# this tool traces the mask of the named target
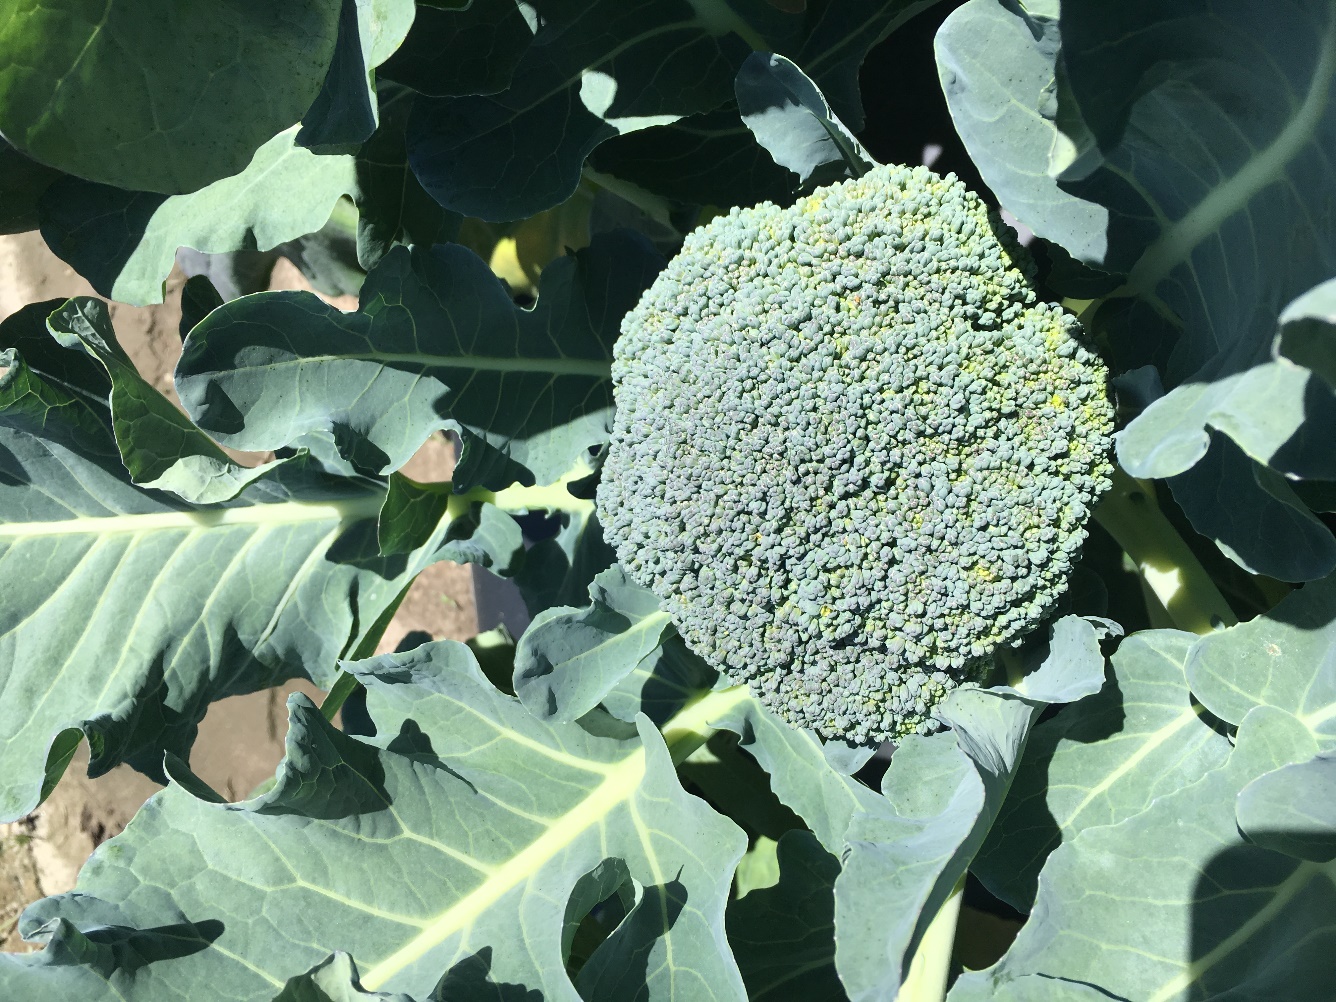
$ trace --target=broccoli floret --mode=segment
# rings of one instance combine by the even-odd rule
[[[624,322],[613,360],[616,418],[597,501],[606,534],[631,577],[657,594],[688,646],[795,725],[860,744],[935,729],[930,710],[952,687],[981,679],[996,649],[1023,636],[1047,616],[1064,590],[1093,505],[1110,484],[1112,419],[1105,365],[1083,345],[1078,320],[1035,296],[1030,259],[1007,228],[953,176],[891,165],[821,190],[784,209],[768,203],[721,216],[695,231]]]

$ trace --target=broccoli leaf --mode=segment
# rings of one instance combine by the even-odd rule
[[[1000,964],[986,972],[963,975],[961,982],[986,996],[1014,978],[1035,973],[1095,985],[1119,998],[1137,999],[1252,997],[1320,998],[1326,991],[1331,943],[1330,915],[1336,906],[1336,893],[1327,868],[1295,859],[1245,841],[1238,832],[1234,806],[1236,795],[1257,777],[1315,754],[1313,734],[1292,715],[1272,707],[1259,707],[1246,716],[1228,760],[1196,782],[1154,799],[1145,810],[1117,824],[1086,828],[1052,854],[1043,871],[1032,916]]]
[[[320,90],[335,50],[339,8],[338,0],[296,0],[278,5],[265,0],[192,0],[171,5],[63,0],[55,4],[25,0],[0,14],[0,49],[8,54],[6,75],[0,82],[0,133],[29,157],[97,183],[167,194],[190,192],[243,170],[258,147],[302,117]]]
[[[517,308],[484,263],[471,252],[455,245],[389,252],[363,285],[360,312],[344,314],[308,293],[268,293],[231,302],[212,312],[189,333],[176,376],[178,393],[191,418],[224,445],[257,451],[308,443],[324,457],[385,474],[401,467],[434,430],[462,427],[518,463],[531,482],[554,482],[608,436],[611,404],[610,357],[621,317],[656,273],[660,259],[644,240],[623,232],[603,236],[590,247],[545,269],[538,306],[531,310]],[[525,402],[522,407],[501,406],[509,398]]]
[[[28,158],[0,138],[0,234],[9,234],[35,229],[39,224],[38,206],[41,196],[55,181],[63,176],[60,172]]]
[[[626,674],[648,659],[659,659],[664,641],[674,633],[668,614],[661,610],[657,596],[633,583],[618,565],[598,574],[590,588],[591,605],[586,608],[556,607],[540,612],[520,638],[515,654],[514,691],[530,712],[541,719],[572,721],[593,709]]]
[[[356,966],[349,954],[340,952],[333,954],[306,973],[290,979],[283,987],[283,991],[274,998],[274,1002],[414,1002],[409,996],[398,993],[369,992],[362,990],[358,979]]]
[[[784,834],[777,843],[778,883],[754,890],[729,904],[726,916],[730,942],[751,1002],[778,1002],[798,998],[808,1002],[843,1002],[847,998],[833,966],[835,953],[833,884],[841,864],[809,832],[795,829]]]
[[[1112,16],[1087,4],[1065,4],[1058,22],[976,0],[956,15],[939,44],[939,60],[963,139],[1009,210],[1073,256],[1113,277],[1092,323],[1124,367],[1156,363],[1171,391],[1130,428],[1119,455],[1142,469],[1176,467],[1175,495],[1193,522],[1245,568],[1295,581],[1321,576],[1336,565],[1336,541],[1277,478],[1217,451],[1213,468],[1188,471],[1208,452],[1208,426],[1226,431],[1253,458],[1286,475],[1330,465],[1320,430],[1336,415],[1330,391],[1271,358],[1273,322],[1287,302],[1336,272],[1336,239],[1304,192],[1328,184],[1336,151],[1336,109],[1328,99],[1336,69],[1336,15],[1318,0],[1297,3],[1280,16],[1236,0],[1221,5],[1198,0],[1169,10],[1148,2],[1122,6]],[[1282,407],[1263,389],[1286,383]],[[1216,498],[1231,495],[1233,511],[1222,518]],[[986,42],[981,27],[1000,27]],[[1005,107],[1006,123],[988,116]]]
[[[1079,120],[1055,122],[1060,113],[1072,111],[1058,99],[1062,68],[1058,55],[1061,43],[1057,17],[1022,5],[988,0],[967,0],[945,19],[934,38],[937,68],[954,125],[982,176],[1001,204],[1039,237],[1055,242],[1081,261],[1101,261],[1106,247],[1107,209],[1066,192],[1055,174],[1080,157],[1089,138],[1081,135]]]
[[[829,183],[847,176],[860,176],[877,164],[834,113],[816,85],[791,60],[773,53],[754,52],[744,61],[735,81],[735,91],[741,117],[758,141],[778,163],[797,174],[801,183]]]
[[[496,94],[506,88],[537,27],[534,10],[515,0],[473,0],[456,8],[419,5],[411,28],[403,43],[381,67],[378,76],[400,83],[430,97]],[[441,53],[449,51],[451,58],[443,61]]]
[[[124,760],[157,775],[164,749],[185,756],[209,702],[299,676],[328,685],[338,657],[375,638],[383,617],[421,568],[438,559],[477,560],[506,569],[522,548],[517,527],[498,507],[514,495],[496,496],[478,512],[462,499],[410,551],[384,558],[376,543],[386,490],[374,481],[332,477],[300,455],[257,474],[236,466],[133,371],[92,300],[56,313],[65,326],[65,348],[38,326],[55,303],[31,307],[0,325],[6,370],[0,380],[0,560],[5,563],[0,681],[7,694],[0,711],[0,815],[9,820],[28,812],[58,780],[81,736],[88,736],[95,776]],[[221,504],[197,504],[133,484],[125,466],[201,496],[232,498]],[[542,489],[514,502],[516,510],[560,497]]]
[[[1256,778],[1239,792],[1237,803],[1238,828],[1250,842],[1300,859],[1329,864],[1336,859],[1336,755],[1321,754],[1305,762],[1289,765]]]
[[[596,145],[616,135],[713,109],[728,100],[734,73],[749,49],[733,31],[749,29],[725,4],[694,6],[684,0],[629,1],[625,0],[561,0],[543,5],[543,16],[531,45],[525,49],[508,87],[497,94],[419,99],[408,128],[412,168],[427,189],[446,209],[496,222],[527,217],[562,202],[575,191],[585,159]]]
[[[487,683],[465,646],[446,641],[348,666],[368,690],[368,707],[380,736],[369,743],[335,731],[302,695],[291,697],[287,754],[272,791],[240,805],[214,803],[191,795],[188,776],[159,794],[120,837],[105,845],[85,869],[76,893],[46,900],[25,913],[24,933],[50,939],[58,954],[83,939],[102,952],[83,958],[109,983],[82,998],[112,998],[115,987],[133,978],[136,994],[185,993],[194,999],[269,1000],[280,986],[338,950],[353,957],[363,988],[425,998],[441,982],[443,997],[473,997],[507,988],[575,1002],[580,996],[565,969],[571,901],[597,897],[585,875],[605,874],[598,887],[625,885],[633,901],[626,919],[586,960],[577,980],[584,998],[742,1000],[746,995],[724,935],[724,907],[745,839],[734,825],[682,790],[672,770],[671,750],[698,740],[707,717],[746,695],[736,690],[715,694],[674,719],[663,737],[642,720],[637,737],[597,737],[574,725],[545,725]],[[78,986],[82,971],[35,957],[0,957],[0,982],[13,996],[61,980]]]
[[[1185,667],[1193,695],[1216,716],[1240,726],[1249,711],[1257,707],[1277,708],[1291,714],[1311,730],[1313,739],[1323,751],[1336,747],[1336,659],[1331,658],[1336,642],[1336,578],[1329,577],[1291,593],[1266,615],[1201,638],[1191,650]]]
[[[791,200],[793,179],[758,142],[739,116],[733,93],[723,93],[718,107],[635,131],[624,131],[595,148],[590,163],[599,170],[634,183],[659,194],[683,201],[724,206],[749,205],[766,199],[782,203]],[[931,6],[936,0],[804,0],[792,3],[733,0],[728,4],[753,25],[758,38],[749,38],[753,50],[775,52],[798,67],[820,91],[832,112],[852,134],[861,132],[865,124],[857,76],[868,51],[916,14]]]
[[[1039,872],[1049,852],[1086,828],[1115,823],[1143,811],[1154,798],[1188,785],[1221,764],[1228,755],[1229,741],[1202,719],[1201,709],[1192,702],[1183,666],[1195,635],[1166,630],[1142,632],[1124,640],[1112,658],[1112,676],[1097,695],[1081,700],[1034,729],[1007,799],[971,869],[993,893],[1024,912],[1032,906]]]
[[[100,294],[131,304],[161,303],[164,283],[180,246],[212,254],[247,249],[267,250],[321,227],[328,220],[338,198],[358,191],[352,156],[318,156],[294,144],[295,129],[288,129],[261,145],[244,170],[190,193],[168,196],[150,192],[126,190],[73,177],[62,178],[49,189],[42,202],[42,231],[51,248],[86,278]]]
[[[410,30],[416,10],[413,0],[342,0],[336,46],[331,64],[320,92],[304,116],[296,141],[301,146],[321,152],[352,152],[374,132],[377,124],[377,96],[373,71],[399,47]]]

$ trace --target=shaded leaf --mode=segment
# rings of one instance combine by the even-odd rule
[[[0,86],[0,132],[23,153],[68,173],[115,187],[172,194],[192,191],[243,170],[258,147],[304,115],[322,85],[335,48],[339,0],[296,0],[278,5],[261,0],[195,1],[167,6],[133,3],[101,4],[77,0],[52,4],[26,2],[8,7],[0,19],[0,49],[8,54],[8,70]]]
[[[1038,973],[1088,984],[1119,998],[1174,1000],[1226,997],[1320,999],[1328,992],[1329,955],[1335,934],[1328,919],[1336,905],[1336,889],[1322,868],[1245,842],[1236,831],[1234,796],[1257,776],[1314,754],[1312,732],[1284,711],[1262,706],[1246,716],[1228,761],[1193,784],[1155,799],[1145,810],[1116,825],[1087,828],[1053,854],[1041,875],[1035,908],[1008,954],[989,972],[964,975],[960,984],[1002,986],[1014,978]]]
[[[1201,638],[1192,648],[1185,667],[1192,692],[1214,715],[1239,726],[1250,710],[1260,706],[1276,708],[1294,715],[1310,729],[1322,750],[1336,745],[1336,660],[1331,657],[1332,646],[1336,641],[1336,577],[1311,582],[1280,601],[1271,611],[1250,621]]]
[[[164,282],[171,270],[178,248],[185,247],[208,253],[269,249],[324,226],[340,197],[358,191],[354,160],[347,156],[318,156],[293,144],[295,129],[288,129],[264,143],[240,172],[188,194],[169,196],[119,188],[71,177],[56,182],[42,200],[42,232],[49,245],[102,295],[136,305],[162,302]]]
[[[800,183],[828,183],[847,177],[859,177],[877,164],[834,113],[816,85],[791,60],[773,53],[754,52],[744,60],[735,80],[735,91],[741,117],[756,138],[778,164],[797,174]]]
[[[330,66],[320,91],[304,116],[296,141],[301,146],[320,152],[352,152],[373,133],[377,124],[377,97],[373,71],[397,49],[409,32],[415,13],[414,0],[342,0],[336,45]]]
[[[794,829],[780,838],[777,849],[778,881],[771,886],[761,887],[728,904],[727,920],[730,944],[736,957],[751,1002],[800,998],[807,1002],[842,1002],[847,997],[833,967],[835,953],[833,883],[840,870],[840,864],[810,833]]]
[[[643,722],[637,737],[594,737],[576,725],[544,725],[485,681],[464,645],[446,641],[349,666],[365,686],[378,737],[369,743],[335,731],[303,695],[292,696],[286,756],[273,790],[241,805],[215,804],[196,799],[176,783],[155,797],[119,837],[103,845],[85,868],[76,893],[46,900],[27,911],[22,931],[65,940],[75,928],[102,939],[139,935],[154,943],[165,920],[196,930],[188,949],[106,963],[107,988],[86,998],[106,998],[132,978],[136,995],[188,994],[192,999],[267,1000],[286,981],[338,950],[352,955],[364,988],[425,998],[441,982],[442,997],[506,997],[506,991],[539,992],[544,999],[576,1001],[563,956],[568,901],[583,878],[615,858],[638,887],[633,912],[599,949],[626,960],[599,998],[742,1000],[745,992],[724,936],[724,911],[733,868],[746,846],[741,831],[679,787],[664,738]],[[0,957],[0,986],[20,986],[36,975],[31,958]],[[707,705],[676,719],[669,743],[698,739]],[[714,697],[722,707],[738,694],[722,693]]]
[[[0,234],[10,234],[35,229],[39,226],[38,206],[42,195],[62,173],[30,159],[0,138]]]
[[[437,97],[496,93],[507,88],[516,67],[532,39],[536,25],[516,0],[474,0],[458,9],[445,9],[420,4],[411,28],[401,47],[381,66],[380,75],[428,96]],[[452,58],[441,59],[446,51]]]
[[[591,604],[585,608],[557,607],[540,612],[520,638],[515,654],[514,690],[530,712],[541,719],[572,721],[593,709],[623,677],[647,659],[657,659],[662,653],[663,640],[674,632],[668,613],[661,611],[657,596],[633,583],[620,566],[615,565],[596,577],[588,590]]]
[[[1115,824],[1144,810],[1154,798],[1186,786],[1223,762],[1229,752],[1229,740],[1202,720],[1199,706],[1193,705],[1183,666],[1196,635],[1172,631],[1144,631],[1124,640],[1111,660],[1112,676],[1098,694],[1078,702],[1036,727],[1028,743],[1014,782],[972,870],[994,894],[1023,912],[1031,908],[1041,867],[1050,852],[1088,827]]]
[[[188,336],[176,376],[178,394],[192,419],[226,446],[255,451],[308,443],[320,456],[385,473],[401,467],[434,430],[462,428],[521,465],[530,482],[551,483],[607,438],[611,410],[610,358],[621,317],[656,273],[661,260],[640,238],[623,233],[602,237],[591,248],[552,264],[545,272],[538,306],[519,310],[480,259],[458,245],[390,252],[364,283],[359,312],[345,314],[306,293],[271,293],[238,300],[213,311]],[[467,439],[455,483],[464,483],[470,463]],[[500,407],[503,398],[525,401],[524,407]]]
[[[1336,860],[1336,756],[1324,753],[1305,762],[1288,765],[1259,777],[1243,788],[1237,798],[1237,814],[1239,829],[1250,842],[1301,859],[1324,863]]]

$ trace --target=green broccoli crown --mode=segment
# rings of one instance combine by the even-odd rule
[[[597,501],[605,531],[629,575],[658,596],[689,646],[792,723],[858,744],[935,729],[930,710],[952,687],[982,678],[995,650],[1029,632],[1052,611],[1081,547],[1092,506],[1109,485],[1113,417],[1103,363],[1082,345],[1078,321],[1033,293],[1028,256],[990,211],[953,176],[890,165],[811,194],[786,209],[767,203],[719,217],[695,231],[624,322],[613,365],[617,417]]]

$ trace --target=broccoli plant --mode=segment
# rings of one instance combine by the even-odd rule
[[[17,925],[31,952],[0,955],[0,998],[166,1002],[574,1000],[672,1002],[1329,999],[1336,910],[1336,481],[1336,221],[1336,5],[1326,2],[1009,0],[295,0],[286,4],[42,1],[0,11],[0,228],[40,236],[102,295],[31,304],[0,323],[0,822],[39,812],[85,742],[91,775],[127,764],[164,784],[84,865],[74,891],[28,903]],[[322,698],[290,697],[285,755],[271,783],[232,803],[191,770],[197,727],[213,702],[294,679],[314,682]],[[417,575],[443,560],[509,581],[531,617],[523,629],[374,653]],[[174,401],[131,363],[106,302],[160,303],[174,264],[186,270]],[[418,482],[401,471],[438,432],[457,450],[450,482]],[[357,293],[347,312],[312,292],[267,291],[280,253],[325,293]]]

